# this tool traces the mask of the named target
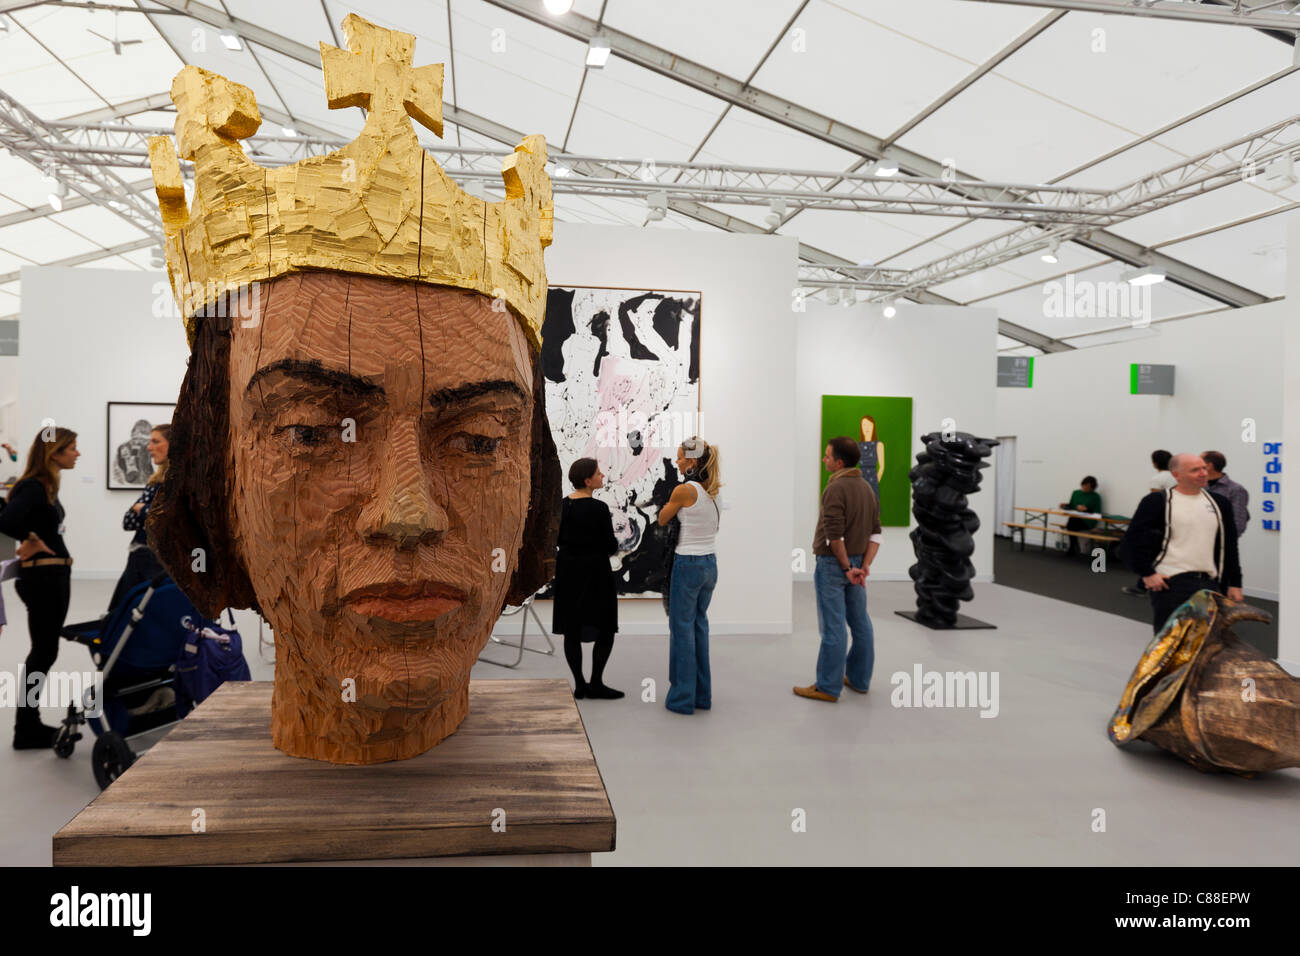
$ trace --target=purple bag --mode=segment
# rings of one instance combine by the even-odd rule
[[[251,681],[250,670],[242,652],[242,638],[234,626],[233,612],[228,611],[230,618],[230,628],[224,628],[218,623],[187,619],[189,634],[181,650],[175,669],[175,689],[178,718],[183,718],[222,684],[227,681]]]

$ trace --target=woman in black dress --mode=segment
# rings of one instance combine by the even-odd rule
[[[27,609],[31,649],[25,661],[22,688],[28,689],[27,677],[31,677],[38,698],[46,677],[58,654],[60,632],[68,610],[70,595],[70,568],[72,561],[62,537],[64,510],[58,499],[60,471],[73,468],[80,454],[76,447],[76,433],[61,427],[42,430],[32,444],[22,476],[11,490],[5,508],[0,513],[0,532],[29,545],[19,553],[28,553],[33,544],[37,553],[20,562],[16,590]],[[41,724],[39,707],[26,706],[30,694],[24,694],[16,713],[14,749],[41,749],[51,747],[58,729]]]
[[[575,490],[562,503],[554,592],[552,632],[564,636],[564,652],[575,681],[574,698],[618,699],[625,695],[604,685],[603,672],[611,652],[617,625],[617,599],[616,580],[608,559],[618,550],[608,505],[593,497],[593,491],[602,487],[604,478],[595,459],[582,457],[569,468],[569,479]],[[595,641],[591,681],[583,679],[581,642]]]

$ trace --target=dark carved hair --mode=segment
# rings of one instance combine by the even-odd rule
[[[831,439],[828,443],[831,449],[832,458],[840,460],[847,469],[859,465],[861,454],[857,441],[845,436],[839,436]]]
[[[1226,467],[1226,458],[1220,451],[1206,451],[1201,456],[1206,463],[1213,469],[1218,472],[1223,472]]]
[[[1165,450],[1157,450],[1152,453],[1151,458],[1154,467],[1159,471],[1168,470],[1171,457],[1171,453]]]
[[[167,473],[150,508],[146,524],[149,544],[180,588],[204,616],[215,617],[226,607],[259,609],[251,579],[240,559],[229,525],[231,481],[227,471],[229,455],[229,378],[232,319],[235,311],[216,309],[220,317],[199,319],[194,345],[171,422]],[[561,485],[558,458],[545,413],[544,381],[538,355],[533,355],[533,413],[531,433],[531,486],[529,508],[515,570],[506,597],[506,604],[519,604],[549,582],[554,575],[555,542],[558,531]],[[193,570],[195,548],[203,549],[206,567],[202,573]]]
[[[594,476],[598,468],[598,461],[593,458],[579,458],[574,461],[568,470],[568,479],[575,490],[584,489],[586,480]]]

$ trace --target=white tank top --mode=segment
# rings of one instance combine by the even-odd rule
[[[682,523],[676,553],[686,555],[707,555],[715,553],[715,542],[720,520],[720,510],[716,499],[712,499],[697,481],[688,481],[696,492],[696,501],[693,505],[680,508],[676,514]]]

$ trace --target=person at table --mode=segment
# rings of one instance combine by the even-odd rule
[[[1101,498],[1097,492],[1098,482],[1094,476],[1088,475],[1081,480],[1080,488],[1073,492],[1068,503],[1061,503],[1060,508],[1064,510],[1088,513],[1101,513]],[[1097,521],[1070,516],[1066,523],[1066,529],[1072,531],[1087,531],[1095,527]],[[1069,544],[1068,552],[1073,554],[1077,549],[1085,554],[1087,549],[1082,546],[1082,539],[1067,535]]]

